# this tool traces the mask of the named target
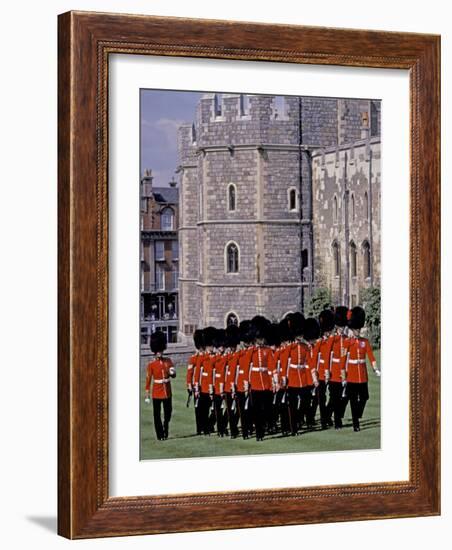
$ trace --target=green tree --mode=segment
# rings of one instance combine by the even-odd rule
[[[366,313],[366,325],[368,332],[369,339],[374,347],[380,348],[381,340],[381,291],[379,287],[369,287],[371,288],[361,290],[360,294],[363,307]]]
[[[330,307],[331,303],[331,295],[329,289],[322,287],[318,287],[312,294],[310,298],[307,302],[305,306],[305,316],[318,318],[321,311],[325,309]]]

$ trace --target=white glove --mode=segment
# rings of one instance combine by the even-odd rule
[[[379,369],[377,368],[375,368],[374,371],[377,377],[380,377],[381,375],[381,373]]]
[[[144,400],[146,404],[149,404],[151,401],[150,397],[148,396],[146,396]]]

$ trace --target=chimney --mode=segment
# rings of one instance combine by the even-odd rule
[[[152,187],[153,181],[152,170],[150,169],[146,169],[143,176],[141,180],[142,188],[142,196],[143,198],[152,196]]]

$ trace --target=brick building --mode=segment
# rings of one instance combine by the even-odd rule
[[[278,319],[290,311],[303,310],[307,299],[317,287],[326,287],[331,291],[333,303],[359,304],[362,289],[380,284],[380,101],[306,97],[226,94],[204,94],[199,102],[194,123],[180,126],[178,138],[180,186],[180,210],[179,237],[181,250],[179,288],[180,330],[183,336],[191,334],[196,326],[223,325],[261,314]]]
[[[158,328],[166,333],[169,343],[176,343],[178,338],[179,318],[178,282],[179,274],[179,253],[178,234],[179,202],[178,190],[175,181],[170,182],[169,187],[154,187],[152,172],[148,169],[141,180],[140,196],[141,200],[141,345],[148,348],[150,335]]]

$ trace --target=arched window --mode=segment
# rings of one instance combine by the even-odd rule
[[[174,213],[172,209],[167,207],[162,210],[161,215],[161,230],[168,231],[172,231],[174,227]]]
[[[233,312],[231,312],[227,314],[226,321],[226,327],[233,325],[238,326],[238,316]]]
[[[357,249],[355,244],[352,240],[350,243],[350,269],[351,277],[356,277],[357,275]]]
[[[236,209],[236,186],[232,183],[228,185],[228,210],[231,211],[235,211]]]
[[[340,273],[340,251],[339,244],[335,240],[332,245],[333,261],[333,266],[334,276],[339,277]]]
[[[362,245],[363,261],[363,273],[365,278],[370,278],[371,274],[371,254],[369,241],[365,240]]]
[[[351,221],[354,222],[355,220],[355,198],[353,193],[352,192],[351,199]]]
[[[370,219],[369,218],[369,202],[367,190],[364,195],[364,203],[363,207],[364,209],[364,215],[366,220]]]
[[[333,223],[337,223],[338,219],[338,201],[336,196],[334,196],[333,201]]]
[[[297,197],[297,190],[294,188],[290,188],[288,191],[288,207],[289,211],[294,211],[298,210]]]
[[[239,270],[239,250],[237,244],[233,242],[227,244],[226,249],[226,269],[227,273],[237,273]]]

